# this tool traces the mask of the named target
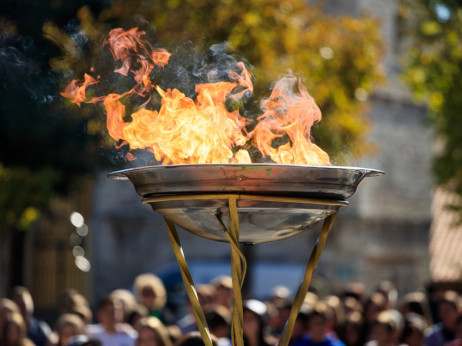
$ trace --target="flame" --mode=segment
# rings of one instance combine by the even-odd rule
[[[84,76],[84,80],[79,87],[78,85],[76,84],[80,82],[78,80],[74,80],[65,88],[64,92],[60,93],[64,97],[71,99],[71,102],[76,103],[80,107],[81,103],[86,102],[90,102],[93,100],[87,100],[85,92],[88,86],[98,83],[98,80],[89,75],[85,73]]]
[[[262,102],[262,108],[264,112],[258,119],[259,121],[254,130],[254,141],[262,154],[270,156],[273,161],[283,164],[297,164],[330,165],[329,156],[320,148],[310,141],[311,136],[310,131],[314,123],[321,120],[321,112],[314,100],[303,85],[300,79],[291,76],[282,78],[276,83],[269,99]],[[276,148],[272,147],[273,140],[282,137],[288,137],[289,141],[287,143]],[[293,91],[296,82],[297,83],[299,93]]]
[[[263,114],[258,118],[258,123],[252,132],[248,133],[245,128],[250,122],[236,110],[230,112],[225,104],[227,99],[238,101],[247,94],[253,92],[251,75],[242,62],[237,63],[236,67],[228,72],[229,81],[199,84],[195,86],[197,97],[193,100],[176,88],[164,90],[150,80],[155,68],[162,68],[168,64],[171,54],[162,48],[154,48],[146,41],[141,38],[145,33],[134,28],[127,31],[116,29],[112,30],[104,42],[110,49],[114,59],[123,63],[115,72],[134,79],[135,84],[130,90],[121,94],[113,93],[103,96],[87,99],[86,89],[100,81],[86,73],[83,81],[73,80],[61,94],[76,104],[102,102],[107,114],[107,128],[110,136],[122,145],[129,145],[130,150],[144,149],[153,153],[157,161],[168,164],[213,163],[251,163],[250,155],[246,149],[251,143],[257,146],[263,156],[268,156],[276,163],[326,165],[330,164],[328,155],[310,141],[310,131],[313,124],[321,119],[321,112],[299,79],[297,92],[293,91],[297,78],[292,76],[282,78],[275,86],[269,99],[262,103]],[[131,122],[125,121],[127,114],[122,99],[133,94],[147,99],[131,116]],[[145,107],[155,92],[160,96],[162,106],[157,110],[150,110]],[[281,137],[287,138],[288,142],[276,148],[273,147],[273,140]],[[130,151],[126,157],[129,161],[136,158]]]

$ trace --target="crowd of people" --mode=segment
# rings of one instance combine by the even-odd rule
[[[59,317],[51,328],[34,316],[34,304],[31,293],[26,287],[15,287],[9,298],[0,298],[0,346],[66,346],[93,346],[97,345],[108,346],[199,346],[204,344],[197,327],[195,316],[191,304],[185,302],[185,315],[178,320],[166,306],[167,292],[161,280],[153,274],[142,274],[135,279],[133,291],[118,289],[103,297],[92,311],[86,298],[74,289],[63,292],[59,298]],[[348,345],[387,346],[404,345],[415,346],[430,345],[462,346],[462,313],[459,294],[453,291],[444,291],[429,295],[419,291],[409,293],[400,299],[393,284],[385,280],[372,292],[367,295],[362,284],[351,284],[338,294],[320,298],[312,292],[308,293],[296,320],[289,346],[335,346]],[[277,344],[289,315],[292,304],[291,294],[287,288],[282,286],[273,288],[272,295],[265,301],[249,299],[243,301],[244,316],[242,328],[245,346],[264,346]],[[198,285],[196,289],[210,332],[214,346],[231,346],[231,322],[233,301],[232,278],[221,275],[207,284]]]

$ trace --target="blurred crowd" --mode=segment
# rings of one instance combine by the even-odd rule
[[[153,274],[142,274],[137,277],[132,290],[118,289],[103,297],[92,310],[84,296],[75,290],[64,291],[59,298],[59,317],[51,327],[35,317],[33,297],[26,287],[15,287],[9,298],[0,298],[0,345],[75,346],[92,345],[115,346],[189,346],[204,345],[199,333],[191,304],[185,302],[183,317],[178,318],[166,307],[167,293],[161,280]],[[364,286],[353,282],[336,295],[321,297],[309,291],[295,323],[289,346],[307,346],[312,345],[383,346],[406,345],[413,346],[432,345],[462,345],[462,313],[459,295],[453,291],[443,291],[429,295],[421,291],[412,292],[399,299],[397,291],[391,282],[384,281],[372,292],[366,294]],[[246,346],[276,345],[289,315],[292,304],[291,292],[284,286],[274,287],[271,297],[264,301],[253,299],[244,300],[243,333]],[[233,302],[232,279],[221,275],[210,282],[196,286],[198,296],[215,346],[230,346],[231,319]]]

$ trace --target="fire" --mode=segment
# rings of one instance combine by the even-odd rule
[[[330,165],[329,156],[321,149],[310,141],[311,136],[310,131],[314,123],[321,120],[321,112],[308,92],[301,82],[301,80],[292,76],[290,77],[284,77],[277,82],[268,100],[262,101],[262,108],[264,112],[259,118],[259,122],[254,130],[254,141],[262,154],[270,156],[272,160],[278,163],[289,164],[297,164]],[[273,139],[277,138],[286,136],[291,140],[275,149],[271,146]],[[296,82],[299,92],[292,92]]]
[[[144,149],[153,153],[157,161],[168,164],[215,163],[251,163],[250,155],[246,148],[252,144],[258,148],[264,157],[268,156],[276,163],[292,164],[329,165],[329,156],[311,141],[310,130],[314,123],[321,120],[321,112],[299,79],[292,76],[283,78],[276,84],[270,97],[262,103],[263,114],[258,118],[258,123],[249,134],[245,128],[250,122],[240,114],[239,110],[229,111],[226,105],[227,98],[237,102],[248,93],[252,93],[253,86],[250,74],[241,61],[228,73],[229,81],[199,84],[194,87],[197,94],[194,100],[175,88],[164,90],[153,82],[150,77],[156,67],[161,68],[168,64],[171,54],[162,48],[154,48],[147,42],[141,38],[145,33],[134,28],[130,30],[115,29],[110,32],[104,43],[108,45],[115,60],[122,62],[122,67],[114,71],[127,77],[131,75],[135,82],[133,88],[121,94],[114,93],[89,99],[86,96],[86,89],[100,81],[86,73],[83,81],[72,81],[61,94],[76,104],[102,102],[107,114],[107,127],[109,135],[116,141],[122,141],[122,145],[129,145],[130,150],[137,149]],[[121,100],[134,94],[148,99],[130,116],[132,121],[126,122],[126,107]],[[151,110],[146,108],[154,92],[161,98],[161,104],[159,110]],[[286,138],[287,143],[276,148],[273,147],[273,140],[280,137]],[[134,159],[133,153],[127,153],[127,159]],[[299,92],[293,92],[296,83]]]

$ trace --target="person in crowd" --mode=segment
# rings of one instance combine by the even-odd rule
[[[78,315],[71,313],[65,313],[60,316],[57,320],[54,333],[51,336],[48,343],[49,346],[66,346],[68,343],[70,338],[74,336],[84,334],[85,332],[85,325],[82,320]]]
[[[302,345],[307,346],[342,346],[345,344],[338,339],[332,339],[328,337],[328,321],[333,318],[331,315],[332,313],[327,304],[323,302],[317,302],[314,306],[308,315],[307,335],[304,337]]]
[[[245,301],[243,305],[243,329],[244,341],[247,346],[268,346],[274,343],[270,339],[269,341],[269,337],[266,333],[265,329],[266,307],[264,303],[260,301],[254,299],[250,299]]]
[[[3,346],[32,346],[37,345],[29,339],[26,335],[27,328],[23,316],[18,312],[11,312],[6,315],[3,328],[2,335],[0,338],[1,344]]]
[[[387,280],[385,280],[380,283],[375,291],[376,292],[380,294],[382,294],[385,299],[386,303],[385,302],[385,307],[387,310],[396,308],[396,302],[397,304],[398,294],[397,289],[393,283]]]
[[[124,322],[129,323],[128,320],[129,317],[135,310],[136,312],[138,304],[135,297],[129,290],[123,289],[117,289],[113,291],[110,294],[120,300],[122,304],[122,306],[124,318],[123,317]]]
[[[31,293],[26,287],[20,286],[15,286],[13,290],[11,298],[17,305],[26,325],[27,329],[27,337],[37,346],[45,346],[51,334],[51,329],[48,324],[34,317],[34,304]]]
[[[203,311],[207,310],[213,306],[214,297],[215,293],[215,287],[210,284],[199,284],[196,288],[199,303]],[[198,330],[192,304],[190,302],[187,298],[186,305],[189,314],[186,315],[177,322],[177,325],[180,329],[183,334]],[[228,309],[228,307],[225,308]]]
[[[215,288],[214,299],[214,304],[223,306],[230,310],[232,309],[233,291],[232,282],[232,278],[228,276],[223,275],[215,278],[211,280],[211,285]]]
[[[86,330],[89,337],[100,340],[103,346],[134,346],[138,336],[136,331],[130,328],[127,328],[125,323],[123,323],[123,312],[122,303],[116,298],[110,295],[103,298],[99,303],[96,312],[96,317],[99,323],[94,325],[87,325]]]
[[[278,305],[280,305],[287,301],[291,299],[291,293],[288,287],[281,285],[279,285],[274,287],[271,291],[270,300],[273,304]]]
[[[170,346],[172,345],[169,337],[167,328],[163,324],[160,320],[154,317],[147,317],[140,320],[138,328],[139,332],[139,336],[136,345],[139,346]]]
[[[357,312],[363,314],[364,310],[363,306],[356,298],[352,297],[343,297],[345,298],[341,299],[342,305],[344,312],[345,315],[352,314],[350,313]]]
[[[401,314],[396,310],[389,309],[391,310],[385,310],[379,313],[375,319],[372,325],[372,340],[366,343],[366,346],[397,346],[399,343],[399,339],[403,326],[403,322]]]
[[[1,298],[0,301],[0,346],[2,343],[3,329],[8,314],[13,312],[20,313],[18,306],[11,300],[7,298]]]
[[[292,302],[287,298],[288,299],[278,300],[274,302],[274,303],[277,310],[278,317],[275,322],[277,321],[277,324],[273,324],[272,327],[271,334],[275,336],[280,336],[289,317],[292,305]]]
[[[231,316],[230,312],[225,307],[221,306],[215,306],[209,308],[205,312],[205,318],[207,322],[210,332],[217,338],[218,346],[231,346],[230,334]]]
[[[347,346],[363,346],[365,342],[364,320],[362,315],[363,314],[357,311],[353,311],[347,315],[345,319],[345,323],[341,329],[340,338]]]
[[[371,296],[366,303],[364,309],[364,316],[366,325],[366,329],[369,333],[366,340],[370,340],[372,337],[371,332],[372,334],[373,327],[376,323],[377,317],[381,312],[386,310],[387,302],[385,298],[382,293],[375,292]]]
[[[289,343],[289,346],[303,346],[306,341],[306,335],[308,331],[308,322],[309,314],[311,311],[311,307],[307,306],[308,305],[303,305],[298,314],[295,322]]]
[[[327,329],[326,336],[330,339],[334,341],[339,341],[338,333],[339,333],[344,323],[345,317],[344,308],[343,310],[343,305],[339,297],[333,295],[326,297],[325,302],[327,306],[330,311],[328,315],[329,317],[327,321]]]
[[[343,301],[348,298],[353,298],[358,302],[363,305],[366,299],[366,293],[365,288],[363,284],[359,282],[351,282],[346,285],[346,286],[343,291],[339,296],[342,301]]]
[[[163,283],[160,278],[153,274],[149,273],[145,273],[137,276],[134,283],[134,289],[136,297],[139,303],[140,303],[146,307],[150,316],[158,318],[161,322],[165,323],[163,308],[165,307],[167,296],[165,287]]]
[[[148,317],[149,315],[148,311],[144,305],[138,304],[137,303],[135,310],[131,312],[127,318],[127,323],[134,329],[138,332],[139,323],[138,322],[144,318]]]
[[[405,320],[404,321],[404,328],[401,337],[401,343],[410,346],[423,346],[425,341],[425,335],[424,333],[427,326],[424,317],[419,314],[413,312],[409,312],[404,316]]]
[[[85,324],[91,323],[92,319],[92,313],[90,309],[89,304],[86,298],[76,290],[70,289],[63,292],[59,295],[58,300],[60,314],[75,314],[79,316]]]
[[[462,315],[459,315],[456,319],[456,339],[444,345],[445,346],[462,346]]]
[[[401,308],[400,310],[404,317],[411,313],[417,314],[423,317],[427,326],[433,325],[432,319],[431,312],[428,300],[426,296],[423,292],[410,292],[404,296],[403,300],[401,304]]]
[[[426,334],[425,346],[432,346],[443,345],[456,339],[456,320],[459,314],[459,297],[457,293],[453,291],[445,291],[438,300],[438,317],[442,321],[430,327]]]
[[[267,313],[266,312],[267,318],[267,322],[266,324],[268,329],[268,333],[274,337],[278,337],[279,336],[278,329],[281,324],[282,324],[278,309],[275,304],[271,301],[265,301],[264,303],[266,307]]]

